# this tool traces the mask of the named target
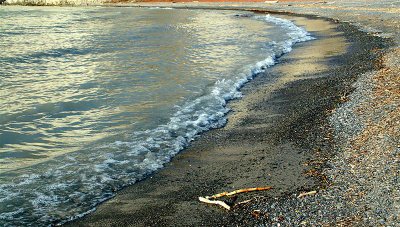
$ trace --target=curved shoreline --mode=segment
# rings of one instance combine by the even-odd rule
[[[117,197],[101,205],[97,211],[80,220],[70,223],[75,226],[125,224],[136,225],[211,225],[273,223],[301,224],[304,220],[300,220],[295,216],[281,219],[279,215],[279,205],[283,210],[294,207],[292,196],[304,190],[322,189],[328,186],[329,182],[321,172],[327,163],[327,158],[331,158],[335,151],[333,142],[330,138],[331,134],[326,111],[334,108],[343,94],[348,94],[353,89],[349,86],[355,81],[357,75],[372,69],[366,60],[371,58],[370,54],[372,49],[380,46],[383,40],[375,40],[347,25],[341,25],[343,32],[347,32],[346,38],[353,39],[352,50],[340,57],[327,59],[329,67],[323,72],[303,74],[307,79],[288,79],[275,88],[261,88],[268,76],[260,77],[241,90],[247,95],[244,99],[231,103],[234,113],[229,116],[229,122],[226,127],[205,133],[162,170],[151,177],[117,193]],[[241,207],[237,207],[230,214],[197,202],[196,197],[236,188],[262,186],[267,182],[272,183],[276,190],[266,193],[257,194],[265,197],[255,199],[251,196],[243,196],[254,200]],[[285,66],[280,64],[268,73],[272,78],[279,79],[279,69]],[[293,53],[281,60],[289,65],[296,63],[296,57],[292,58]],[[264,203],[275,198],[280,198],[272,211],[269,206]],[[261,218],[251,215],[254,210],[264,210]],[[323,91],[316,92],[313,86],[324,87]],[[347,60],[356,61],[347,64],[341,59],[344,55]],[[304,172],[314,175],[314,179],[307,177]],[[301,61],[301,53],[297,53],[297,61]],[[252,114],[246,112],[250,107]],[[265,176],[266,172],[274,175]],[[303,167],[307,163],[310,167]],[[300,50],[300,46],[294,50]],[[260,94],[265,96],[260,98]]]
[[[375,12],[381,9],[373,9],[382,3],[373,3],[369,6],[358,5],[359,9],[347,6],[355,2],[362,3],[359,1],[343,2],[343,8],[340,0],[336,2],[330,1],[310,4],[306,3],[263,5],[255,5],[248,3],[231,7],[238,10],[242,9],[260,11],[285,13],[307,16],[314,18],[322,16],[333,21],[349,21],[359,29],[373,36],[392,37],[394,44],[389,50],[386,46],[383,56],[377,57],[379,67],[372,71],[357,76],[358,80],[353,88],[347,83],[347,91],[335,95],[336,99],[346,101],[333,115],[323,114],[324,128],[334,127],[336,131],[326,131],[324,135],[333,135],[337,143],[333,145],[333,153],[325,154],[332,159],[321,166],[331,178],[331,182],[335,183],[342,173],[346,172],[346,177],[340,181],[343,185],[332,190],[333,196],[338,193],[347,192],[350,186],[352,190],[345,199],[357,202],[356,205],[366,210],[355,209],[339,200],[329,199],[332,195],[328,193],[318,193],[316,197],[307,197],[299,205],[295,194],[285,193],[277,199],[270,197],[258,198],[228,216],[224,216],[219,224],[246,223],[292,223],[303,225],[316,224],[310,220],[318,220],[324,224],[343,224],[388,225],[400,220],[399,216],[389,216],[387,212],[400,211],[399,191],[396,192],[396,181],[399,177],[400,152],[399,147],[399,116],[399,67],[398,57],[400,53],[399,48],[400,39],[398,26],[400,19],[392,20],[400,16],[390,15],[378,16],[368,14],[368,11]],[[325,212],[318,213],[322,202],[342,209],[334,209],[331,216]],[[290,213],[289,219],[281,215],[294,208],[301,213],[307,214],[300,217]],[[89,217],[77,222],[71,224],[88,225],[93,218]],[[358,185],[351,185],[348,179],[363,177],[363,182],[357,181]],[[218,209],[204,205],[205,210],[218,213]],[[261,210],[256,221],[251,213],[255,210]],[[109,209],[103,217],[111,217],[115,214]],[[306,144],[316,139],[309,138],[298,142]],[[365,204],[365,200],[370,200],[378,204],[373,205]],[[128,4],[113,4],[109,6],[131,6]],[[366,197],[365,192],[372,189],[374,194],[370,194]],[[218,189],[200,195],[220,192]],[[113,223],[98,221],[105,226]],[[377,180],[370,184],[365,184],[371,179]],[[384,209],[380,211],[379,204],[384,204]],[[127,224],[131,223],[127,218],[125,222],[118,222]],[[222,8],[225,6],[207,6],[217,8]],[[371,172],[376,172],[375,176],[369,176]],[[239,104],[232,103],[232,105],[240,108]],[[328,157],[319,156],[323,161]],[[396,12],[396,4],[391,11]],[[348,96],[351,90],[357,91]],[[328,115],[332,116],[327,124]],[[182,6],[182,8],[189,8],[193,6]],[[125,203],[120,201],[117,206]],[[302,188],[307,191],[312,188]],[[388,200],[389,194],[393,200]],[[360,39],[357,35],[353,39]],[[309,209],[310,205],[316,209]],[[293,216],[297,219],[293,223]],[[203,216],[201,213],[194,216]],[[316,158],[314,164],[319,162]],[[351,213],[345,211],[352,209]],[[370,207],[379,209],[373,210]],[[213,138],[208,139],[213,142]]]
[[[300,201],[296,198],[298,189],[276,198],[267,194],[252,194],[250,198],[264,195],[264,198],[256,198],[246,205],[228,214],[216,208],[201,204],[204,208],[186,211],[187,215],[180,219],[196,217],[214,217],[209,221],[202,224],[220,224],[220,225],[273,223],[306,225],[319,224],[341,224],[388,225],[400,220],[399,191],[395,192],[398,185],[400,157],[399,126],[399,76],[399,58],[400,28],[398,30],[399,16],[387,14],[383,15],[368,14],[368,12],[377,12],[379,3],[369,2],[370,6],[362,6],[363,1],[341,2],[341,0],[315,3],[281,3],[272,5],[244,3],[233,6],[237,10],[241,9],[301,15],[314,18],[322,16],[332,21],[348,21],[356,26],[355,31],[362,30],[372,36],[392,37],[394,43],[391,48],[376,52],[384,56],[375,56],[379,67],[365,74],[353,75],[353,80],[346,82],[347,90],[337,90],[341,93],[331,94],[338,101],[345,101],[338,110],[345,115],[333,115],[328,123],[329,113],[320,113],[323,124],[319,122],[315,136],[307,136],[295,131],[299,138],[308,137],[303,141],[307,145],[327,135],[331,138],[335,137],[336,144],[325,145],[330,152],[317,156],[313,156],[311,164],[323,163],[320,166],[330,178],[330,182],[335,183],[342,172],[347,172],[346,177],[341,179],[341,186],[332,188],[330,193],[319,193],[314,197],[306,197]],[[119,197],[108,201],[111,205],[99,212],[72,223],[72,225],[92,225],[131,224],[138,220],[129,215],[125,215],[120,210],[132,205],[122,199],[129,194],[129,188],[119,193]],[[215,185],[205,185],[209,188],[197,188],[202,194],[193,193],[190,201],[198,203],[195,197],[216,193],[228,189]],[[147,209],[143,213],[150,212],[154,214],[148,224],[169,224],[158,219],[159,210]],[[385,204],[384,211],[370,209],[378,207],[364,203],[366,199],[370,200],[381,201]],[[355,186],[350,184],[351,180],[360,176],[364,178]],[[357,208],[343,202],[343,198],[356,202]],[[184,159],[179,158],[173,165],[185,166]],[[372,189],[378,193],[367,197],[363,193]],[[109,6],[140,6],[135,2],[133,5],[125,4],[112,4]],[[170,203],[160,210],[162,215],[169,209]],[[215,5],[202,6],[210,9],[223,7]],[[366,46],[366,52],[375,53],[376,50]],[[359,39],[359,35],[349,34],[350,39]],[[338,194],[347,192],[346,197],[339,199]],[[295,82],[289,86],[307,87]],[[199,148],[203,150],[214,146],[205,145]],[[360,79],[353,87],[349,85],[356,81],[356,76]],[[374,178],[373,185],[364,183]],[[182,8],[191,8],[190,4],[179,6]],[[209,143],[214,142],[212,137],[206,137]],[[384,188],[374,184],[384,182]],[[299,188],[305,192],[314,188]],[[391,174],[390,181],[385,177],[387,173]],[[369,172],[378,173],[373,176],[368,176]],[[240,109],[241,104],[231,103]],[[303,129],[301,122],[299,122],[298,129]],[[355,2],[360,9],[351,6]],[[284,94],[288,90],[282,89],[280,94]],[[319,175],[321,180],[324,181],[324,175]],[[344,137],[337,137],[342,134],[349,134]],[[355,127],[345,127],[350,123]],[[179,195],[171,199],[181,199]],[[327,130],[334,126],[335,131]],[[348,96],[354,89],[356,93]],[[163,5],[151,3],[151,6]],[[235,145],[242,145],[237,140]],[[323,162],[328,157],[330,162]],[[176,6],[169,3],[167,7]],[[391,11],[397,11],[395,6]],[[372,59],[366,59],[366,64]],[[252,118],[253,122],[260,120]],[[243,157],[251,156],[246,153]],[[389,169],[382,168],[389,165]],[[377,41],[382,44],[386,41]],[[281,103],[284,99],[275,102]],[[340,117],[343,121],[339,124]],[[350,185],[352,191],[348,191]],[[174,180],[180,181],[179,177]]]

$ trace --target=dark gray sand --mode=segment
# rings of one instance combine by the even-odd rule
[[[305,203],[296,197],[300,192],[315,190],[319,191],[329,186],[331,182],[321,173],[324,168],[329,167],[326,161],[334,155],[335,149],[328,118],[334,108],[354,89],[350,85],[355,82],[358,74],[381,67],[379,62],[375,62],[384,43],[381,38],[369,36],[346,24],[338,24],[321,19],[306,19],[302,17],[292,17],[295,22],[313,33],[317,40],[296,45],[294,50],[280,59],[279,64],[258,77],[243,88],[244,97],[229,104],[232,109],[227,126],[203,134],[193,142],[191,146],[179,154],[163,169],[149,178],[119,192],[116,197],[100,205],[95,212],[68,225],[77,226],[192,226],[248,225],[278,223],[297,225],[303,224],[344,223],[335,213],[320,213],[319,206],[337,206],[336,202],[321,204],[317,201]],[[229,212],[219,207],[198,202],[198,197],[243,188],[273,186],[271,191],[247,193],[239,195],[236,202],[252,199],[249,203],[236,206]],[[312,222],[307,221],[313,215]]]

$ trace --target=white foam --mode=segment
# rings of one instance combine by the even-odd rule
[[[32,204],[35,209],[39,210],[43,209],[43,208],[51,205],[52,206],[53,206],[60,202],[59,201],[56,195],[51,196],[43,194],[44,193],[35,192],[36,197],[31,201]]]

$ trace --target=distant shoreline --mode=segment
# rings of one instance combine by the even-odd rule
[[[192,3],[196,4],[198,3],[202,4],[223,3],[245,3],[250,4],[255,3],[276,4],[274,3],[303,2],[322,2],[318,0],[265,0],[253,0],[249,1],[241,0],[197,0],[193,1],[185,0],[141,0],[137,1],[123,0],[0,0],[0,4],[9,5],[39,6],[92,6],[106,4],[143,4],[149,4],[172,3],[170,4],[181,3],[188,4]]]

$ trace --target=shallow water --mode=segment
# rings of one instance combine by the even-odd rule
[[[116,190],[143,178],[166,163],[201,132],[225,125],[226,101],[242,96],[238,90],[245,82],[275,63],[275,58],[290,51],[294,43],[311,39],[307,32],[289,21],[269,16],[240,16],[243,12],[121,8],[55,8],[1,7],[0,15],[0,103],[0,225],[45,225],[67,221],[88,212],[100,202],[112,196]]]

